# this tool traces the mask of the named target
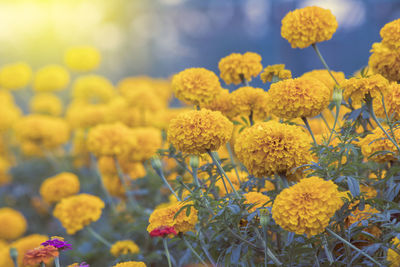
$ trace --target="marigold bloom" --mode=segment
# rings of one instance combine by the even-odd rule
[[[323,232],[328,225],[331,218],[335,213],[343,204],[340,193],[337,189],[337,185],[330,181],[326,181],[319,177],[303,178],[296,184],[283,190],[276,198],[272,207],[272,216],[276,223],[286,230],[300,234],[305,234],[309,237]]]
[[[88,150],[93,153],[97,156],[117,156],[122,154],[128,151],[130,144],[134,145],[137,141],[132,135],[131,129],[120,123],[116,123],[112,124],[102,124],[95,127],[90,130],[88,134],[87,143]]]
[[[255,88],[247,86],[246,87],[242,87],[236,90],[231,93],[231,99],[233,106],[233,111],[235,115],[239,115],[247,117],[251,115],[253,116],[254,120],[265,120],[268,116],[268,98],[269,96],[267,92],[260,88]]]
[[[62,90],[66,88],[70,80],[70,76],[67,70],[63,67],[59,65],[47,65],[37,71],[34,77],[33,85],[33,89],[38,92],[49,92],[58,91]]]
[[[305,48],[313,44],[331,39],[337,28],[338,24],[335,17],[330,10],[314,6],[309,6],[304,8],[295,10],[286,14],[282,21],[281,34],[283,38],[287,39],[293,48]]]
[[[249,211],[249,213],[255,212],[258,208],[267,207],[265,206],[270,207],[272,204],[269,197],[259,192],[251,192],[244,194],[245,199],[244,204],[253,205],[248,211]]]
[[[1,103],[1,100],[0,103],[0,114],[2,114],[0,121],[0,133],[3,133],[7,131],[12,128],[21,116],[22,112],[21,112],[20,108],[13,103]]]
[[[372,134],[370,134],[361,139],[358,144],[361,148],[361,151],[364,157],[376,162],[382,163],[397,160],[396,156],[398,152],[394,144],[389,140],[384,132],[379,128],[377,128],[372,131]],[[395,140],[400,140],[400,129],[394,129]],[[389,133],[392,132],[388,129],[384,129]],[[376,153],[381,151],[383,153]]]
[[[217,96],[220,94],[222,89],[217,75],[215,73],[204,68],[190,68],[182,71],[175,75],[172,80],[172,88],[177,98],[182,101],[195,105],[206,104],[210,102]]]
[[[40,194],[45,201],[49,203],[53,203],[57,202],[66,197],[77,194],[80,189],[80,183],[78,177],[72,173],[64,172],[54,176],[46,179],[41,185],[40,190]]]
[[[177,149],[183,152],[194,154],[201,154],[210,151],[216,151],[222,145],[226,144],[232,135],[233,127],[232,123],[218,111],[212,111],[205,109],[198,111],[197,110],[185,112],[178,115],[175,119],[171,120],[168,131],[168,141],[172,143]]]
[[[247,52],[243,54],[233,53],[225,57],[220,60],[218,65],[220,72],[220,76],[226,84],[239,84],[246,81],[251,81],[252,77],[256,77],[262,70],[261,57],[259,54],[251,52]]]
[[[139,253],[140,250],[136,243],[131,240],[121,240],[123,241],[118,241],[114,243],[110,249],[110,252],[113,256],[118,257],[121,255],[131,254],[135,254]]]
[[[25,218],[22,213],[18,211],[11,208],[5,207],[4,208],[0,208],[0,239],[11,240],[17,239],[18,238],[24,234],[27,228],[27,222]]]
[[[277,64],[273,65],[268,65],[263,71],[260,75],[261,80],[265,83],[267,82],[271,82],[274,76],[281,80],[288,79],[292,78],[292,74],[290,70],[285,69],[285,64]]]
[[[400,256],[397,252],[392,249],[388,249],[387,256],[387,261],[391,262],[390,263],[390,267],[396,267],[400,266]],[[398,249],[399,249],[400,240],[396,237],[392,240],[393,245]]]
[[[131,261],[127,261],[129,262],[122,262],[115,265],[112,267],[146,267],[147,265],[143,262]]]
[[[30,108],[32,113],[37,113],[47,115],[57,116],[61,115],[63,107],[62,101],[55,95],[48,93],[39,93],[41,94],[37,94],[31,99],[30,104]]]
[[[35,114],[31,114],[24,117],[19,120],[16,124],[14,128],[16,137],[21,143],[28,143],[28,144],[38,148],[39,150],[43,148],[48,149],[53,149],[65,143],[69,140],[70,135],[70,131],[68,125],[64,119],[60,118],[52,117],[44,115]]]
[[[388,86],[387,92],[384,96],[384,99],[385,109],[384,109],[382,101],[382,97],[379,97],[373,101],[373,107],[375,112],[378,117],[385,118],[386,120],[385,108],[387,114],[389,118],[393,118],[394,122],[400,119],[400,84],[393,82]]]
[[[134,143],[130,143],[128,150],[126,154],[122,155],[122,158],[126,158],[132,161],[142,162],[148,160],[154,155],[155,155],[158,149],[161,148],[162,142],[162,138],[161,131],[158,129],[150,127],[138,127],[131,130],[131,134],[133,139],[138,140]]]
[[[93,222],[97,221],[100,217],[103,209],[105,205],[103,201],[99,198],[95,196],[87,194],[81,194],[68,197],[61,200],[56,206],[52,214],[58,219],[59,219],[63,226],[66,230],[68,234],[74,234],[78,231],[82,229]]]
[[[361,221],[370,219],[373,214],[379,213],[381,212],[372,207],[368,204],[365,204],[364,208],[363,210],[359,210],[359,208],[355,209],[346,219],[346,225],[349,226],[353,224],[358,222],[361,226]]]
[[[343,96],[347,101],[350,97],[354,105],[355,104],[360,104],[368,93],[373,98],[381,99],[381,94],[386,95],[389,84],[388,80],[383,77],[383,76],[379,74],[375,74],[368,77],[362,78],[358,78],[354,77],[349,79],[342,84],[342,86],[344,89]]]
[[[331,90],[318,80],[313,78],[304,77],[293,79],[288,79],[271,84],[269,91],[268,106],[271,112],[275,115],[281,118],[291,119],[301,117],[313,117],[319,114],[328,106],[331,96]]]
[[[32,76],[32,72],[31,67],[27,64],[23,62],[18,62],[10,64],[4,65],[0,70],[0,87],[10,90],[18,90],[23,88],[27,86],[31,80]]]
[[[178,235],[177,234],[175,230],[174,227],[165,226],[161,226],[151,231],[150,234],[151,237],[162,237]]]
[[[335,82],[329,73],[326,69],[322,69],[320,70],[314,70],[307,72],[302,75],[302,77],[310,77],[316,79],[320,81],[324,84],[333,92],[334,87],[336,84]],[[343,83],[346,80],[343,72],[331,71],[331,73],[335,78],[339,85]]]
[[[127,77],[121,80],[117,85],[117,87],[121,94],[129,99],[130,93],[136,90],[142,91],[142,90],[154,92],[156,95],[161,97],[166,102],[170,100],[172,96],[172,88],[170,80],[159,79],[155,79],[151,77],[145,76],[135,76],[133,77]]]
[[[186,203],[182,202],[178,202],[169,206],[162,208],[155,209],[150,216],[149,220],[149,224],[146,230],[150,233],[155,229],[166,226],[170,227],[174,227],[175,231],[178,233],[182,232],[183,233],[194,230],[194,226],[195,226],[198,220],[198,211],[194,207],[190,207],[190,212],[189,216],[186,216],[186,209],[184,209],[178,214],[176,218],[174,218],[175,214],[184,206],[190,204],[189,202]]]
[[[225,116],[230,119],[233,119],[236,115],[236,111],[234,110],[234,106],[232,102],[232,95],[230,94],[228,89],[222,89],[222,92],[208,104],[201,105],[201,108],[205,108],[214,111],[219,111]]]
[[[44,247],[40,247],[29,250],[25,253],[23,261],[24,265],[36,265],[41,263],[42,262],[46,264],[48,264],[55,258],[53,257],[58,257],[59,255],[58,249],[52,246],[46,246]]]
[[[66,113],[66,118],[71,127],[75,129],[77,128],[86,129],[103,123],[107,123],[107,116],[109,113],[108,105],[104,104],[89,104],[79,101],[72,101],[68,107]]]
[[[67,50],[64,55],[64,62],[71,70],[83,72],[89,71],[97,69],[100,64],[101,60],[101,55],[99,51],[95,47],[89,46],[75,46],[77,47],[72,47]]]
[[[382,44],[383,44],[391,49],[399,49],[400,47],[400,19],[396,19],[396,20],[390,22],[385,25],[380,31],[380,35],[382,39]]]
[[[309,163],[311,159],[310,149],[311,147],[311,141],[309,136],[302,128],[298,126],[282,124],[274,121],[257,123],[251,127],[246,129],[240,133],[236,140],[234,149],[237,156],[249,171],[249,172],[257,177],[261,177],[279,173],[283,173],[290,176],[290,179],[297,177],[291,177],[293,168]]]
[[[390,49],[381,43],[374,43],[370,52],[372,53],[369,59],[368,65],[374,73],[380,74],[384,77],[390,81],[394,81],[396,82],[400,80],[400,49]]]
[[[86,75],[80,77],[75,80],[72,86],[72,96],[74,100],[78,100],[87,103],[96,104],[109,102],[115,95],[116,91],[115,92],[114,87],[110,81],[106,78],[102,76],[96,75]]]
[[[26,266],[24,265],[23,264],[23,259],[26,252],[27,251],[35,248],[39,246],[43,242],[45,242],[48,238],[47,236],[36,234],[31,234],[33,235],[26,236],[17,240],[9,245],[9,247],[15,247],[18,253],[17,263],[18,261],[18,266]],[[14,265],[9,252],[9,248],[4,248],[6,249],[0,250],[0,266],[5,267],[13,266]]]
[[[132,160],[129,156],[125,156],[121,157],[118,157],[118,161],[123,172],[129,176],[129,178],[133,180],[144,177],[146,174],[146,170],[141,162],[136,162]],[[101,157],[98,161],[98,166],[100,171],[102,175],[111,176],[116,176],[118,175],[114,160],[112,157],[108,156],[109,157]]]

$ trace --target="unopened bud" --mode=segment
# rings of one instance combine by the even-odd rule
[[[333,91],[333,95],[332,99],[336,106],[340,106],[342,102],[342,89],[341,89],[336,86],[335,86]]]
[[[151,159],[151,164],[153,168],[156,172],[161,172],[162,170],[162,164],[160,158],[157,156],[153,156]]]
[[[266,227],[269,223],[270,219],[270,213],[268,209],[267,208],[263,208],[259,210],[260,212],[260,223],[262,227]]]
[[[190,160],[189,163],[192,169],[197,169],[199,166],[199,157],[194,155],[192,156],[190,156]]]
[[[14,263],[16,263],[18,259],[18,252],[16,248],[12,247],[9,250],[10,257],[11,257]]]

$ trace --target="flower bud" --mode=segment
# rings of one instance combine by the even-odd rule
[[[260,212],[260,223],[262,227],[266,227],[269,223],[270,219],[270,213],[268,209],[266,208],[264,208],[259,210]]]
[[[340,106],[342,101],[342,89],[341,89],[336,86],[335,86],[333,91],[333,95],[332,99],[336,106]]]
[[[192,169],[197,169],[199,166],[199,160],[198,156],[193,155],[193,156],[190,157],[189,165],[190,165]]]
[[[162,171],[162,164],[160,158],[156,156],[155,156],[151,158],[151,164],[154,170],[158,173]]]
[[[15,264],[18,260],[18,252],[16,248],[12,247],[9,250],[10,256],[12,259]]]

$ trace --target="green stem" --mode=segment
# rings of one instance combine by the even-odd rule
[[[382,93],[381,94],[382,99],[381,97],[381,99],[383,108],[385,113],[386,120],[392,135],[395,142],[397,143],[397,141],[394,133],[393,126],[393,125],[390,119],[389,118],[386,108],[384,100],[384,97]]]
[[[326,228],[326,231],[333,236],[341,241],[345,244],[346,244],[361,254],[369,259],[374,263],[379,266],[384,266],[382,265],[369,255],[367,254],[363,251],[358,248],[343,238],[330,229],[328,228]]]
[[[99,234],[90,226],[86,226],[87,229],[89,233],[99,241],[108,247],[108,248],[112,247],[112,244],[109,242]]]
[[[337,125],[340,109],[340,105],[336,105],[336,111],[334,123],[328,140],[328,145],[329,145],[334,132],[336,127],[336,123]]]
[[[267,267],[268,265],[268,242],[267,227],[268,226],[264,225],[261,227],[263,228],[263,232],[264,236],[263,235],[264,241],[264,266]]]
[[[164,183],[169,189],[174,196],[175,196],[178,201],[182,201],[181,200],[177,194],[175,192],[171,186],[168,182],[164,175],[163,171],[161,169],[157,169],[157,171],[155,168],[155,170],[156,172],[163,181]]]
[[[285,174],[281,173],[278,174],[281,179],[281,180],[283,184],[283,188],[288,188],[290,187],[287,179]]]
[[[193,174],[193,176],[194,182],[197,188],[200,188],[200,183],[198,178],[198,174],[197,172],[198,168],[192,168]]]
[[[40,263],[41,267],[45,267],[45,263],[43,261]]]
[[[60,264],[59,257],[55,257],[54,261],[55,267],[60,267]]]
[[[322,63],[332,78],[336,84],[337,85],[339,86],[339,84],[331,72],[331,71],[329,67],[323,57],[318,48],[316,43],[314,44],[312,44],[312,46],[317,54]]]
[[[187,240],[183,234],[181,237],[182,238],[186,245],[191,251],[198,259],[200,262],[206,266],[207,266],[207,265],[203,259],[201,257],[194,249],[192,246]]]
[[[272,252],[268,247],[266,247],[267,253],[269,257],[273,260],[276,265],[281,266],[282,266],[282,264]],[[263,238],[260,233],[258,229],[259,228],[254,227],[254,229],[259,239],[263,241],[264,242]]]
[[[331,128],[330,128],[328,123],[326,119],[322,113],[321,112],[320,116],[323,121],[328,129],[330,132],[331,130]]]
[[[13,263],[14,263],[14,267],[18,267],[18,250],[16,248],[12,247],[9,250],[9,254],[12,259]]]
[[[166,256],[168,261],[168,266],[171,267],[172,267],[170,256],[169,250],[168,249],[167,238],[163,238],[163,243],[165,251]]]
[[[306,117],[301,117],[303,121],[305,124],[305,125],[311,136],[315,145],[317,145],[317,143],[313,133]]]
[[[233,185],[231,181],[225,172],[217,159],[214,154],[214,153],[209,150],[207,152],[210,156],[212,159],[214,163],[217,167],[221,175],[223,175],[226,179],[230,185],[237,198],[240,199],[241,197],[236,190]]]
[[[230,160],[234,168],[234,170],[236,174],[237,178],[239,182],[240,185],[241,183],[241,182],[238,170],[237,169],[236,163],[235,163],[233,154],[229,141],[226,145],[227,149],[229,154]]]
[[[253,114],[253,110],[250,111],[249,120],[250,126],[253,126],[254,125]]]
[[[213,258],[209,252],[205,244],[204,238],[205,234],[201,231],[199,231],[199,236],[200,244],[203,250],[203,251],[207,257],[208,259],[211,263],[213,267],[217,267],[217,266]]]
[[[330,264],[333,264],[334,263],[334,259],[332,254],[330,250],[329,249],[329,245],[325,235],[323,235],[322,239],[322,243],[324,247],[324,250]]]

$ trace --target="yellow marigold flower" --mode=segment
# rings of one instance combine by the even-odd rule
[[[107,174],[102,174],[102,181],[104,185],[105,188],[110,195],[117,198],[124,199],[126,198],[126,192],[124,187],[118,175],[116,174],[111,174],[113,175]],[[129,184],[129,180],[125,179],[125,183]]]
[[[42,115],[36,114],[32,114],[24,117],[19,120],[16,124],[14,128],[17,140],[18,140],[22,143],[26,143],[40,149],[44,148],[49,149],[53,149],[65,143],[69,140],[70,135],[70,131],[68,125],[64,119]]]
[[[369,59],[368,65],[373,72],[381,75],[390,81],[394,81],[396,82],[400,80],[400,49],[390,49],[381,43],[374,43],[370,52],[372,53]]]
[[[0,240],[0,251],[3,249],[8,247],[8,243],[6,241],[2,240]]]
[[[97,104],[95,105],[84,103],[80,101],[73,101],[68,107],[66,113],[66,118],[71,127],[75,129],[77,128],[81,128],[85,129],[107,122],[107,115],[109,111],[108,106],[104,104]]]
[[[283,38],[287,39],[293,48],[305,48],[313,44],[331,39],[337,28],[338,24],[335,17],[330,10],[315,6],[309,6],[304,8],[295,10],[287,14],[282,20],[281,34]]]
[[[389,140],[384,132],[379,128],[377,128],[372,131],[372,134],[367,135],[359,141],[359,146],[361,147],[361,151],[364,157],[376,162],[382,163],[396,160],[397,150],[394,144]],[[400,132],[398,129],[394,129],[395,139],[400,141]],[[390,133],[390,129],[384,129],[389,133]],[[376,153],[380,151],[384,153]]]
[[[37,113],[47,115],[57,116],[61,115],[63,107],[62,101],[55,95],[48,93],[39,93],[41,94],[37,94],[31,99],[30,104],[30,108],[32,113]]]
[[[307,72],[302,75],[302,77],[309,77],[314,78],[320,81],[324,84],[332,91],[333,91],[334,87],[336,84],[335,82],[326,69],[322,69],[320,70],[314,70]],[[331,71],[331,73],[335,78],[339,85],[343,83],[346,79],[344,73],[342,72]]]
[[[166,226],[170,227],[174,227],[174,228],[177,233],[181,232],[184,233],[188,231],[192,231],[198,220],[198,211],[194,207],[190,207],[190,212],[189,216],[186,216],[186,209],[184,209],[179,213],[175,219],[174,218],[175,214],[184,206],[190,204],[190,202],[178,202],[164,208],[155,209],[150,216],[149,220],[149,224],[146,230],[150,233],[153,230],[160,227]]]
[[[11,208],[5,207],[4,208],[0,208],[0,239],[11,240],[17,239],[18,238],[24,234],[27,228],[27,222],[23,214],[18,211]]]
[[[400,255],[395,251],[391,249],[388,249],[387,256],[387,261],[391,262],[390,263],[390,267],[396,267],[400,266]],[[400,241],[396,236],[393,240],[392,238],[392,243],[394,244],[397,249],[399,249],[399,245]]]
[[[226,195],[226,191],[227,188],[229,194],[233,192],[232,186],[231,188],[227,180],[224,178],[223,177],[224,181],[220,177],[215,183],[215,187],[218,188],[218,195],[222,197]],[[240,183],[234,170],[229,171],[231,172],[227,172],[227,174],[233,185],[236,191],[238,191],[240,188]],[[239,175],[239,176],[242,181],[242,182],[246,179],[247,179],[248,174],[244,172],[240,172]],[[225,189],[224,183],[225,181],[226,188],[226,189]]]
[[[276,64],[274,65],[268,65],[263,71],[260,75],[261,80],[265,83],[273,81],[272,80],[272,79],[274,76],[281,80],[288,79],[292,78],[292,74],[290,70],[285,69],[285,64]]]
[[[138,246],[134,241],[130,240],[124,240],[122,241],[118,241],[114,243],[110,249],[110,252],[113,256],[118,257],[121,255],[131,254],[135,254],[139,253],[140,250]]]
[[[1,99],[0,101],[0,112],[1,116],[0,123],[0,133],[3,133],[7,131],[12,128],[21,116],[22,113],[18,106],[16,106],[13,102],[9,102],[1,103]]]
[[[62,225],[66,230],[68,234],[74,234],[78,231],[82,229],[86,226],[98,220],[102,214],[102,210],[105,205],[101,199],[96,196],[91,195],[87,194],[79,194],[62,199],[56,206],[52,214],[58,219],[59,219]]]
[[[70,79],[70,76],[68,72],[64,67],[57,65],[47,65],[37,71],[34,77],[33,85],[33,89],[38,92],[48,92],[59,91],[65,89],[69,83]]]
[[[255,212],[258,208],[266,207],[270,207],[272,204],[269,197],[259,192],[250,192],[245,194],[244,195],[245,199],[244,204],[253,205],[248,211],[249,211],[249,213]]]
[[[158,95],[157,94],[155,90],[150,90],[142,88],[137,88],[137,89],[127,92],[127,94],[123,95],[129,105],[130,106],[135,108],[139,110],[155,112],[162,110],[166,110],[168,103]]]
[[[0,155],[0,187],[6,184],[7,184],[11,181],[11,177],[9,173],[8,172],[11,166],[10,165],[9,161],[5,159],[6,158]],[[0,153],[1,155],[1,151]]]
[[[95,47],[89,46],[75,46],[77,47],[72,47],[67,50],[64,55],[64,62],[71,70],[83,72],[89,71],[97,69],[100,64],[101,60],[101,55],[99,51]]]
[[[182,101],[195,105],[206,104],[210,102],[221,93],[222,89],[217,75],[213,72],[204,68],[190,68],[184,70],[173,76],[172,83],[172,88],[177,98]]]
[[[344,89],[343,96],[347,101],[350,97],[354,104],[360,104],[363,100],[367,94],[370,94],[372,98],[376,98],[381,99],[381,93],[385,95],[387,91],[389,84],[388,80],[383,77],[383,76],[379,74],[375,74],[368,77],[362,78],[358,78],[354,77],[349,79],[342,84]]]
[[[222,92],[208,104],[201,105],[201,108],[204,108],[215,111],[219,111],[225,116],[230,119],[233,119],[236,115],[232,101],[231,94],[230,94],[228,89],[222,89]]]
[[[261,177],[279,173],[283,173],[290,176],[293,168],[309,163],[311,159],[310,149],[311,147],[311,141],[309,136],[302,128],[298,126],[282,124],[274,121],[257,123],[251,127],[246,129],[239,134],[234,147],[236,155],[249,171],[249,172],[257,177]]]
[[[262,192],[266,192],[275,190],[275,186],[271,181],[267,180],[265,182],[264,188],[261,188],[260,190],[261,194]]]
[[[382,39],[382,43],[386,46],[392,49],[399,49],[400,47],[400,19],[395,20],[388,23],[380,30],[380,34]]]
[[[27,266],[23,264],[23,259],[26,252],[37,247],[42,243],[48,240],[48,237],[43,235],[35,234],[34,234],[27,236],[23,237],[12,243],[7,248],[0,250],[0,266],[5,267],[14,266],[13,262],[9,254],[9,248],[13,247],[17,249],[18,254],[17,263],[18,261],[18,266],[23,266],[23,267]]]
[[[255,120],[265,120],[268,116],[268,98],[269,96],[267,92],[260,88],[255,88],[247,86],[246,87],[242,87],[236,90],[231,93],[231,100],[233,105],[233,109],[235,116],[238,115],[249,117],[251,114]]]
[[[119,157],[118,160],[120,164],[122,171],[129,176],[129,178],[134,180],[140,178],[144,177],[146,174],[146,170],[141,162],[134,162],[131,158],[127,157]],[[118,175],[117,170],[115,166],[115,163],[112,157],[104,157],[104,156],[99,159],[98,164],[99,169],[102,174],[107,175]]]
[[[373,214],[380,213],[378,210],[372,207],[368,204],[365,204],[365,206],[363,210],[362,211],[358,209],[358,208],[351,213],[346,219],[346,225],[349,226],[353,224],[358,222],[359,225],[361,225],[361,221],[370,219],[371,218]]]
[[[168,131],[168,141],[172,143],[177,149],[183,152],[194,154],[201,154],[210,151],[214,151],[218,150],[220,146],[226,144],[231,137],[233,129],[233,124],[218,111],[212,111],[205,109],[199,111],[195,110],[186,112],[179,114],[176,118],[171,121]]]
[[[162,138],[161,131],[158,129],[150,127],[140,127],[131,129],[131,134],[137,142],[133,143],[130,143],[126,155],[122,155],[123,158],[127,158],[131,161],[143,162],[149,159],[156,154],[157,150],[161,148],[162,142]]]
[[[360,185],[360,190],[364,195],[367,198],[375,198],[377,196],[377,192],[375,188],[374,187],[361,184]]]
[[[137,141],[132,135],[131,129],[120,123],[115,123],[113,124],[102,124],[90,129],[87,139],[87,146],[89,151],[93,153],[97,156],[117,156],[122,154],[128,151],[130,145],[134,145]]]
[[[122,262],[115,265],[112,267],[146,267],[147,265],[143,262],[131,261],[127,261],[129,262]]]
[[[27,64],[23,62],[19,62],[15,63],[9,64],[3,66],[0,70],[0,87],[10,90],[18,90],[23,88],[28,85],[32,78],[32,72],[31,67]]]
[[[45,201],[49,203],[59,202],[62,199],[69,196],[74,195],[78,193],[80,189],[80,183],[78,177],[72,173],[64,172],[54,176],[46,179],[41,185],[40,190],[40,194]]]
[[[337,185],[330,181],[326,181],[318,177],[304,178],[296,184],[283,190],[276,198],[272,207],[272,216],[276,223],[286,230],[300,234],[305,234],[311,236],[322,233],[329,224],[330,219],[343,204],[340,193],[337,188]]]
[[[168,102],[172,96],[172,92],[171,81],[162,79],[156,79],[146,76],[137,76],[133,77],[129,77],[125,78],[118,83],[117,87],[121,94],[123,96],[129,99],[131,94],[132,93],[137,90],[140,91],[150,91],[156,95],[156,96],[161,98],[164,102]]]
[[[114,97],[116,92],[111,82],[106,78],[102,76],[96,75],[86,75],[80,77],[75,80],[72,89],[72,95],[73,99],[81,101],[85,103],[97,104],[102,103],[106,103],[110,101]]]
[[[319,114],[328,106],[331,96],[331,90],[318,80],[310,77],[302,77],[294,79],[288,79],[271,84],[269,91],[268,105],[271,113],[281,118],[291,119],[301,117],[313,117]]]
[[[233,53],[225,57],[220,60],[218,65],[220,72],[220,76],[226,84],[239,84],[246,81],[250,82],[252,79],[252,77],[256,77],[262,70],[261,57],[259,54],[251,52],[247,52],[243,54]]]
[[[397,82],[392,82],[388,87],[387,92],[384,96],[384,99],[385,109],[383,108],[381,96],[376,99],[374,99],[373,104],[374,109],[377,116],[386,119],[385,108],[389,118],[393,117],[393,120],[397,120],[396,121],[400,119],[400,84],[396,83]]]

